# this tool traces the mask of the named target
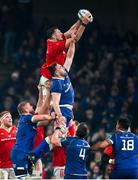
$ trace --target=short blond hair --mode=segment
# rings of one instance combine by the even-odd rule
[[[2,111],[0,114],[0,119],[6,114],[11,113],[8,111]]]
[[[24,112],[24,106],[28,103],[30,103],[26,101],[22,101],[22,102],[18,104],[17,109],[19,114],[25,113]]]

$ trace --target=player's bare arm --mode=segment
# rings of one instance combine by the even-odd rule
[[[74,32],[76,35],[75,42],[78,42],[82,36],[85,29],[87,25],[90,21],[89,16],[89,14],[86,14],[86,16],[82,18],[81,22],[77,29],[78,30],[72,31],[72,35]],[[69,39],[66,39],[65,47],[68,48],[69,48],[69,46],[72,40],[72,38],[67,38]]]
[[[65,69],[69,72],[70,69],[72,64],[75,52],[75,40],[74,42],[76,35],[73,40],[72,38],[72,40],[69,47],[66,58],[64,65]]]
[[[52,94],[53,107],[58,118],[62,116],[62,115],[59,105],[60,100],[61,96],[61,94],[59,93],[52,93],[51,96]]]
[[[96,143],[95,145],[92,145],[90,149],[93,151],[95,151],[99,149],[103,149],[109,146],[110,144],[111,146],[111,142],[107,140],[104,140],[104,141]]]
[[[48,121],[50,120],[46,121],[47,120],[37,122],[37,127],[41,126],[45,126],[49,125],[54,119],[55,120],[56,115],[55,112],[52,112],[51,115],[52,118],[53,116],[53,120],[52,120]]]
[[[62,134],[60,130],[61,129],[56,129],[52,136],[51,137],[51,143],[55,145],[56,146],[61,146],[60,138]]]
[[[64,33],[64,35],[66,38],[70,38],[72,33],[75,33],[78,29],[82,23],[81,20],[77,20],[77,22],[76,23],[72,25],[70,29]]]
[[[42,114],[44,115],[34,115],[32,118],[32,122],[35,123],[39,121],[45,121],[49,122],[55,119],[55,118],[56,117],[45,114]]]

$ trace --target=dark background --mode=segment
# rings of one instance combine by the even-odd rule
[[[33,14],[34,22],[35,26],[40,24],[42,19],[46,16],[47,17],[51,20],[55,22],[61,20],[66,19],[70,21],[70,19],[75,19],[77,11],[80,9],[85,9],[85,8],[91,11],[94,17],[94,21],[98,21],[102,26],[102,27],[107,28],[114,26],[118,29],[120,33],[126,32],[129,29],[133,30],[134,32],[138,32],[138,1],[136,0],[69,0],[71,1],[61,0],[58,1],[54,0],[33,0]]]

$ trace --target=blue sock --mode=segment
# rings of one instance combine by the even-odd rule
[[[44,156],[44,154],[48,153],[50,151],[49,144],[45,141],[47,140],[43,140],[35,149],[30,152],[33,153],[35,155],[35,159],[36,161]]]

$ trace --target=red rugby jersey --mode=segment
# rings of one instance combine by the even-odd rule
[[[46,58],[45,62],[46,61],[41,67],[41,76],[43,76],[49,79],[53,78],[52,77],[47,67],[52,65],[53,64],[57,63],[58,64],[62,65],[63,66],[65,61],[66,55],[66,48],[65,46],[66,40],[63,34],[63,40],[59,41],[53,41],[49,39],[48,39],[46,44],[47,48],[46,54]]]
[[[11,168],[13,167],[12,162],[10,158],[10,154],[13,147],[16,141],[16,131],[17,129],[14,125],[9,132],[3,128],[0,128],[0,168]]]
[[[42,126],[38,127],[37,126],[36,132],[36,136],[34,146],[35,149],[44,139],[44,127],[40,127]]]
[[[44,127],[40,126],[38,126],[36,130],[36,135],[34,144],[34,148],[36,148],[44,139]],[[35,115],[38,115],[37,111],[36,113],[35,111]]]

